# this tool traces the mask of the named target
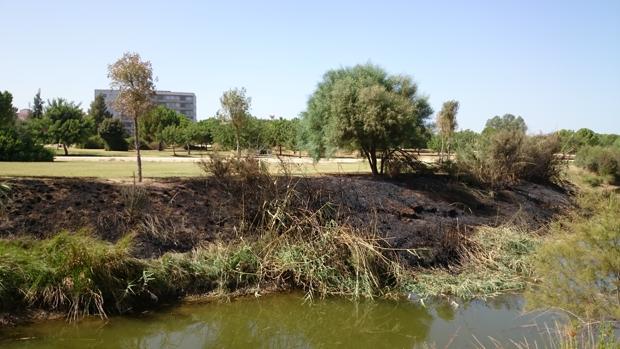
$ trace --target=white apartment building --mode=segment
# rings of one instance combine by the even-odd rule
[[[158,105],[162,105],[174,110],[184,115],[189,119],[196,122],[196,97],[194,93],[163,91],[156,91],[153,102]],[[122,115],[115,110],[113,104],[115,99],[118,94],[118,90],[104,89],[95,89],[95,97],[103,94],[107,109],[117,118],[120,118],[128,132],[133,132],[133,122],[131,118]]]

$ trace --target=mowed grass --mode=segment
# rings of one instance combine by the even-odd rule
[[[0,162],[0,177],[87,177],[110,178],[132,178],[136,172],[136,162],[122,161],[56,161],[54,162]],[[176,177],[191,177],[204,175],[197,163],[189,162],[143,162],[143,176],[147,178]],[[367,162],[359,163],[328,163],[293,165],[288,165],[289,172],[296,175],[315,175],[341,173],[370,173]],[[282,172],[281,166],[276,164],[269,164],[270,172],[277,174]]]

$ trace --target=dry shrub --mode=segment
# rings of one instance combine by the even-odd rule
[[[524,165],[522,171],[522,178],[536,182],[556,182],[559,180],[565,165],[562,160],[557,154],[561,147],[558,135],[549,135],[547,136],[539,136],[527,137],[526,141],[523,143],[522,154],[524,161]]]
[[[384,168],[386,174],[391,177],[397,177],[404,174],[421,173],[428,172],[428,167],[423,162],[419,161],[417,156],[413,152],[401,150],[398,150],[391,153],[386,160]]]
[[[234,179],[238,179],[245,182],[251,182],[263,180],[269,177],[268,167],[258,159],[250,155],[240,158],[232,158],[228,159],[216,153],[209,156],[209,159],[203,159],[199,162],[199,166],[206,175],[214,177],[218,183],[227,185]]]
[[[122,202],[124,206],[124,211],[131,221],[138,216],[142,211],[146,209],[149,204],[149,200],[148,193],[145,187],[141,185],[136,184],[135,179],[132,185],[126,186],[121,187],[120,195]]]
[[[559,149],[559,143],[557,138],[552,136],[540,136],[528,137],[523,132],[512,130],[499,130],[488,135],[480,140],[472,147],[460,151],[457,155],[459,170],[479,182],[495,188],[500,188],[516,184],[522,180],[528,180],[540,182],[552,182],[557,180],[561,173],[562,163],[560,158],[554,155]]]

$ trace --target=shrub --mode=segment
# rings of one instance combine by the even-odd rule
[[[53,153],[41,144],[36,143],[28,132],[23,129],[7,128],[5,129],[0,129],[0,161],[53,161]]]
[[[80,146],[84,149],[100,149],[105,148],[105,143],[101,137],[97,135],[94,135],[85,140]]]
[[[457,153],[458,165],[460,172],[464,172],[477,181],[497,188],[515,184],[522,180],[527,180],[539,182],[552,182],[557,180],[561,174],[562,164],[561,159],[554,154],[559,150],[559,140],[553,136],[539,136],[529,137],[519,130],[497,130],[483,136],[471,147],[462,149]]]
[[[612,182],[616,182],[620,181],[620,149],[612,147],[606,147],[595,146],[591,147],[585,147],[579,150],[575,158],[575,164],[583,168],[602,176],[610,177]]]
[[[563,163],[556,155],[561,149],[559,138],[555,135],[549,135],[547,136],[541,136],[527,137],[523,145],[522,154],[524,161],[522,177],[525,179],[536,182],[550,182],[557,181],[562,173]]]
[[[98,131],[100,137],[104,140],[106,150],[127,151],[129,146],[127,141],[125,138],[125,131],[122,122],[118,119],[110,118],[106,118],[100,125]]]

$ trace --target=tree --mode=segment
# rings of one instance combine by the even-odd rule
[[[519,132],[525,134],[527,130],[527,126],[523,118],[519,116],[515,116],[511,114],[505,114],[502,116],[496,116],[490,119],[486,122],[483,134],[487,134],[495,132],[501,130],[510,131],[514,131]]]
[[[459,101],[451,100],[443,103],[442,110],[438,113],[436,123],[441,139],[441,149],[440,162],[443,162],[446,149],[447,151],[447,158],[449,161],[450,155],[450,146],[452,142],[452,138],[457,126],[456,116],[459,108]]]
[[[338,147],[356,148],[360,150],[368,160],[373,175],[383,174],[385,161],[397,150],[407,145],[417,143],[425,128],[424,123],[432,111],[425,98],[417,95],[417,86],[408,76],[392,76],[379,67],[369,64],[328,71],[309,100],[307,111],[301,115],[308,130],[309,151],[315,159],[331,154]]]
[[[97,127],[98,129],[102,122],[106,119],[112,118],[113,116],[108,110],[103,95],[97,95],[91,104],[88,113],[89,116],[93,118],[96,129]]]
[[[176,147],[179,146],[185,145],[185,140],[184,127],[177,125],[170,125],[163,129],[161,133],[162,138],[166,144],[172,147],[173,151],[173,155],[176,156]]]
[[[580,148],[586,146],[593,146],[598,144],[598,139],[597,134],[593,131],[589,129],[585,128],[581,128],[575,132],[575,140],[577,144],[577,147]]]
[[[81,142],[93,134],[93,125],[91,119],[85,118],[82,110],[79,105],[65,100],[61,98],[58,98],[47,102],[48,106],[46,107],[44,117],[45,121],[41,123],[47,128],[47,136],[49,141],[58,144],[62,144],[65,155],[69,155],[68,150],[68,145]]]
[[[115,103],[115,108],[123,115],[127,115],[133,119],[134,129],[134,136],[138,173],[138,181],[142,182],[142,168],[140,150],[139,125],[138,119],[146,114],[152,107],[152,98],[155,93],[155,88],[153,79],[152,66],[149,61],[142,61],[140,55],[136,53],[126,53],[118,61],[108,66],[108,77],[112,80],[111,86],[119,90]]]
[[[41,92],[39,88],[37,92],[35,95],[33,100],[33,104],[32,108],[33,108],[32,114],[32,118],[36,118],[37,119],[42,117],[43,115],[44,107],[44,103],[41,97]]]
[[[164,142],[161,136],[161,133],[164,128],[174,125],[180,125],[183,120],[188,120],[185,116],[173,110],[161,105],[154,108],[141,118],[140,123],[140,128],[144,139],[150,142],[155,141],[159,143],[158,150],[162,151]]]
[[[15,124],[16,116],[17,109],[12,105],[13,97],[11,93],[7,91],[1,92],[0,90],[0,128],[7,128],[12,126]]]
[[[292,120],[288,120],[281,118],[278,119],[270,120],[267,125],[268,140],[270,147],[277,147],[279,155],[282,155],[282,147],[285,146],[289,148],[294,150],[292,146],[296,143],[297,134],[297,130],[296,125]]]
[[[240,158],[240,142],[241,132],[248,118],[248,114],[251,103],[251,98],[246,96],[246,92],[245,88],[238,89],[237,87],[224,92],[220,100],[221,105],[220,118],[226,122],[230,122],[233,127],[235,135],[237,157]]]
[[[126,136],[125,130],[121,120],[112,118],[105,118],[99,126],[98,131],[99,135],[104,141],[106,150],[121,151],[128,151],[128,144],[125,138]]]

